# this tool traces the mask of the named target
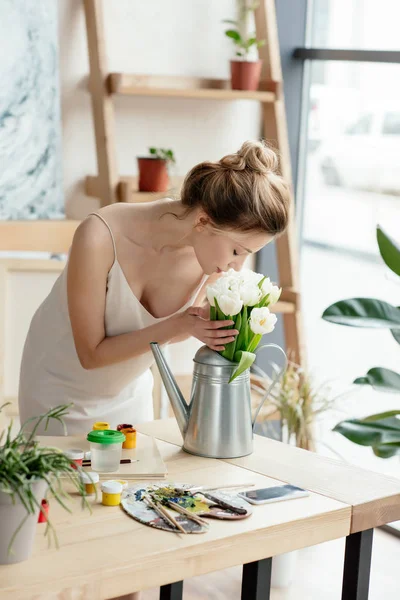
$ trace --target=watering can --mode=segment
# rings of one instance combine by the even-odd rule
[[[250,368],[245,371],[230,383],[229,381],[237,365],[206,346],[202,346],[195,355],[190,404],[186,402],[158,344],[153,341],[150,346],[175,414],[184,441],[183,449],[192,454],[213,458],[234,458],[248,455],[253,452],[253,436],[256,419],[262,406],[286,367],[286,356],[283,350],[275,344],[268,344],[259,347],[257,351],[269,347],[278,349],[285,357],[284,367],[276,375],[252,417],[250,381]],[[258,366],[257,370],[265,375]]]

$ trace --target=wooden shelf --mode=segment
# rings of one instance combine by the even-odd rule
[[[251,91],[231,90],[230,81],[226,80],[180,77],[138,75],[122,73],[110,73],[107,82],[108,92],[115,94],[140,96],[167,97],[196,99],[229,100],[251,100],[268,103],[274,102],[276,98],[274,91],[276,87],[275,82],[269,82],[269,84],[262,84],[262,89],[257,91]]]
[[[138,176],[121,176],[117,186],[117,194],[119,202],[139,202],[137,203],[150,202],[162,198],[173,196],[179,194],[184,178],[181,176],[171,176],[170,179],[171,186],[166,192],[138,192]],[[97,176],[87,176],[85,184],[85,193],[90,196],[99,197],[99,181]]]
[[[75,231],[79,225],[81,221],[68,219],[62,220],[52,220],[7,221],[0,222],[0,250],[5,251],[37,251],[55,253],[67,253],[71,245]]]

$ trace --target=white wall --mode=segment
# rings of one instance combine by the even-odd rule
[[[229,78],[229,60],[233,55],[232,45],[224,35],[225,26],[221,19],[234,17],[235,0],[145,0],[103,0],[106,44],[109,70],[146,74],[162,74]],[[117,155],[119,171],[124,174],[137,174],[136,155],[145,153],[150,145],[172,147],[177,157],[177,174],[183,175],[196,163],[209,159],[218,159],[225,154],[236,150],[246,139],[259,137],[260,111],[258,104],[250,102],[226,102],[154,98],[121,97],[115,97]],[[87,89],[88,62],[83,8],[81,0],[59,0],[60,60],[63,136],[64,175],[67,215],[72,218],[81,218],[97,207],[97,200],[84,195],[83,183],[86,175],[96,173],[95,144],[89,95]]]

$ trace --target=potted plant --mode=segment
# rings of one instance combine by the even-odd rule
[[[400,410],[395,409],[388,411],[374,414],[361,419],[349,419],[338,423],[334,429],[352,442],[365,446],[370,446],[377,457],[387,458],[400,453]],[[342,325],[367,328],[381,328],[390,330],[395,341],[400,344],[400,308],[378,299],[370,298],[353,298],[334,303],[325,310],[322,316],[324,320]],[[368,385],[379,391],[385,392],[400,393],[400,374],[384,367],[373,367],[364,375],[355,379],[354,383],[358,385]],[[392,239],[378,226],[377,231],[377,241],[382,259],[393,273],[400,277],[400,246]]]
[[[175,165],[175,157],[173,151],[169,149],[150,147],[149,150],[150,157],[138,157],[139,179],[139,191],[144,192],[166,192],[169,186],[169,181],[168,168],[171,163]]]
[[[60,405],[37,418],[31,419],[24,423],[16,435],[12,436],[12,421],[0,437],[0,564],[16,563],[28,559],[32,552],[34,537],[40,511],[47,523],[45,533],[52,533],[57,545],[55,530],[42,505],[42,501],[47,491],[67,510],[69,510],[64,501],[69,496],[63,489],[61,476],[72,482],[82,496],[83,502],[88,506],[83,485],[80,480],[79,471],[71,467],[71,460],[58,449],[42,446],[34,439],[39,426],[44,423],[46,427],[50,419],[55,419],[61,422],[70,405]],[[32,430],[28,432],[26,428],[29,423]]]
[[[225,31],[225,35],[232,40],[236,48],[236,54],[237,60],[230,60],[231,74],[231,88],[237,90],[257,90],[258,88],[261,74],[262,62],[259,58],[258,53],[258,49],[265,44],[265,40],[257,40],[255,33],[251,33],[253,15],[259,4],[259,1],[249,0],[237,0],[237,20],[225,20],[223,21],[235,27]]]

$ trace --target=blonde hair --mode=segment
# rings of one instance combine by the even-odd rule
[[[274,235],[282,233],[288,224],[291,197],[289,185],[278,172],[279,164],[277,153],[266,142],[256,141],[246,141],[236,153],[227,155],[217,162],[204,162],[197,165],[188,173],[184,181],[181,194],[181,202],[189,211],[196,208],[202,208],[216,227],[236,229],[243,231],[259,231]]]

